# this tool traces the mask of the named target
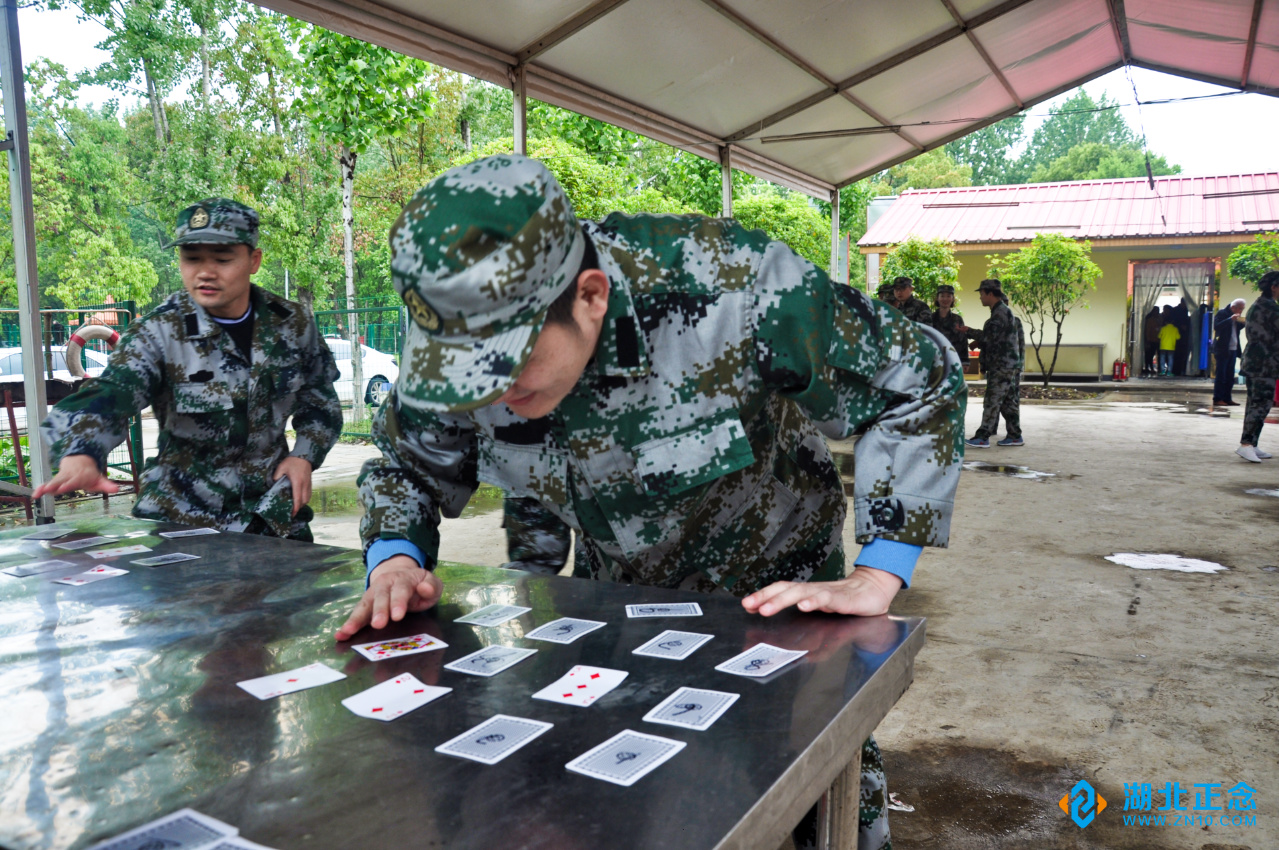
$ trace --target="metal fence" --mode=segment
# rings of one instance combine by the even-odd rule
[[[332,351],[339,371],[339,379],[335,386],[344,410],[344,436],[369,438],[372,414],[398,376],[400,355],[407,326],[407,310],[402,306],[359,306],[353,310],[341,308],[314,311],[314,316],[320,333]],[[362,388],[354,387],[352,354],[348,336],[353,326],[361,342]]]

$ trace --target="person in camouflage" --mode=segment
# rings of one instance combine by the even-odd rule
[[[1241,443],[1236,453],[1249,462],[1259,462],[1272,456],[1259,448],[1259,436],[1274,401],[1279,370],[1279,304],[1276,300],[1276,290],[1279,286],[1279,272],[1272,271],[1265,274],[1257,284],[1261,294],[1247,311],[1245,329],[1247,341],[1239,373],[1245,376],[1247,392]]]
[[[932,314],[925,302],[913,296],[913,280],[905,276],[899,276],[894,280],[893,287],[894,299],[897,307],[905,316],[913,321],[929,326],[932,324]]]
[[[965,327],[962,315],[953,310],[955,302],[954,286],[947,284],[940,284],[935,295],[935,308],[931,315],[931,325],[942,334],[955,349],[963,364],[967,364],[970,358],[967,337],[962,329]]]
[[[1019,415],[1020,376],[1024,359],[1024,345],[1020,322],[1007,304],[1000,281],[987,278],[980,283],[978,290],[982,305],[991,309],[991,315],[980,332],[964,326],[965,336],[977,342],[981,349],[980,360],[986,376],[982,422],[974,436],[965,442],[969,447],[989,448],[989,437],[997,431],[1000,414],[1004,418],[1007,436],[997,444],[1001,446],[1024,446]]]
[[[495,484],[517,498],[534,498],[578,533],[578,577],[741,595],[745,609],[768,617],[789,606],[846,614],[880,615],[910,576],[922,545],[945,546],[961,463],[965,389],[958,359],[943,337],[828,276],[782,244],[732,221],[693,216],[612,214],[599,223],[579,222],[555,178],[537,161],[507,154],[483,159],[441,174],[415,195],[391,230],[392,279],[413,317],[396,386],[372,426],[382,457],[367,461],[360,478],[368,590],[335,637],[345,641],[366,625],[379,628],[437,603],[442,587],[435,575],[439,515],[457,516],[480,480]],[[856,539],[864,544],[852,570],[846,570],[842,539],[848,500],[822,435],[842,439],[859,433],[854,504]]]
[[[106,478],[106,456],[126,438],[128,420],[144,407],[152,406],[160,427],[157,457],[147,460],[132,513],[144,518],[309,540],[311,471],[320,465],[341,432],[343,415],[332,383],[339,376],[331,353],[302,307],[251,285],[250,277],[261,266],[257,212],[234,201],[210,197],[180,212],[175,237],[166,247],[179,248],[179,266],[184,288],[127,328],[100,378],[92,378],[52,409],[41,429],[59,472],[35,492],[36,496],[74,491],[115,492],[119,487]],[[283,428],[291,415],[297,437],[290,452]]]
[[[896,308],[898,305],[894,295],[894,287],[892,283],[884,283],[877,288],[876,299],[891,307]]]

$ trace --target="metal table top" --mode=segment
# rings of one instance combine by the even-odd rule
[[[331,638],[363,588],[360,554],[350,550],[237,534],[167,540],[154,534],[174,527],[123,518],[78,521],[78,531],[128,536],[156,551],[198,554],[202,559],[153,568],[120,562],[131,574],[76,588],[53,583],[64,571],[23,578],[0,575],[0,846],[7,848],[81,848],[188,805],[237,826],[244,837],[276,848],[433,847],[484,848],[775,848],[847,763],[911,681],[913,659],[924,640],[922,619],[854,618],[787,612],[769,619],[748,615],[734,598],[463,566],[441,566],[446,592],[440,606],[353,642],[428,632],[449,643],[449,649],[372,663]],[[628,789],[569,772],[565,763],[626,728],[688,742],[685,750]],[[499,712],[550,721],[555,728],[495,766],[437,755],[433,748]],[[454,692],[390,723],[367,720],[346,711],[339,700],[407,671]],[[682,685],[741,693],[741,699],[706,732],[641,722],[648,710]],[[579,663],[630,671],[625,683],[586,709],[530,699],[531,694]],[[347,673],[342,681],[263,702],[235,683],[316,661]],[[762,681],[715,672],[712,667],[760,641],[810,653]],[[491,643],[536,647],[538,654],[491,679],[442,670],[442,665]],[[716,636],[684,662],[637,656],[631,650],[668,627]],[[48,556],[93,566],[90,557],[19,539],[29,528],[0,533],[0,567]],[[525,639],[524,633],[561,615],[608,621],[608,625],[567,646]],[[624,604],[677,601],[700,602],[702,618],[626,619]],[[520,604],[533,610],[495,629],[454,623],[454,618],[494,602]]]

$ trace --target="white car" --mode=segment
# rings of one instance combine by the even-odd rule
[[[22,349],[18,347],[0,348],[0,389],[6,383],[21,383],[23,379],[23,364]],[[52,346],[49,352],[52,360],[54,378],[69,381],[76,380],[66,368],[66,346]],[[100,375],[107,366],[108,355],[91,349],[83,350],[87,375],[93,377]],[[25,433],[26,425],[26,407],[15,407],[14,411],[17,428]],[[9,424],[3,410],[3,399],[0,397],[0,434],[7,438]]]
[[[361,344],[362,369],[365,382],[364,403],[377,406],[382,403],[398,376],[399,370],[394,357]],[[353,403],[352,382],[353,367],[349,340],[329,337],[324,340],[332,352],[339,372],[339,379],[333,383],[339,399],[344,404]]]

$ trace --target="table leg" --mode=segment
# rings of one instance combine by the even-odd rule
[[[861,750],[859,746],[853,760],[835,780],[819,802],[818,833],[818,849],[823,850],[856,850],[858,842],[861,765]]]

